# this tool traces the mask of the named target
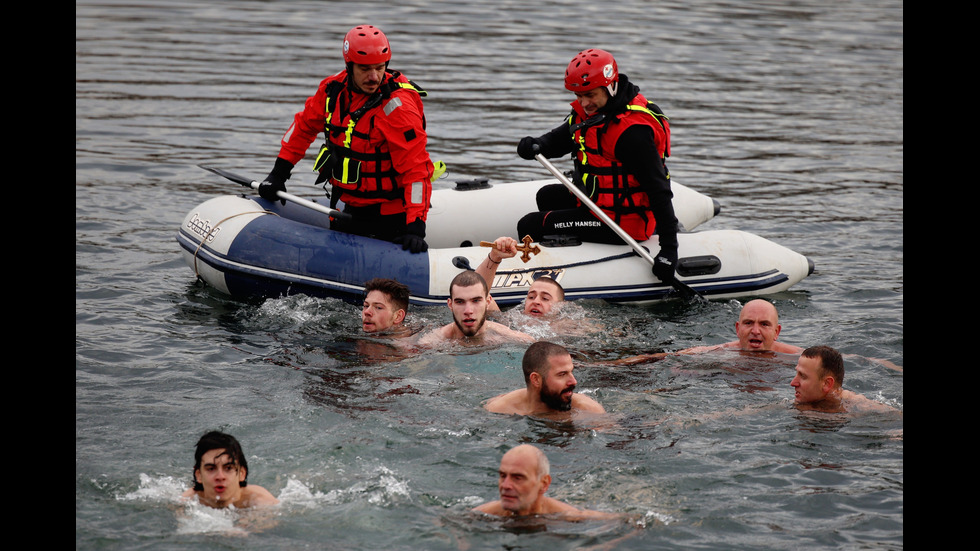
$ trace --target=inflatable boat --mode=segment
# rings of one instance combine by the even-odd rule
[[[483,181],[457,182],[455,186],[433,190],[427,221],[428,252],[413,254],[390,242],[329,230],[329,216],[295,201],[269,202],[256,195],[229,195],[209,199],[188,212],[176,236],[185,261],[199,279],[231,297],[276,297],[297,294],[361,302],[365,281],[375,277],[393,278],[409,286],[413,305],[446,304],[450,282],[463,268],[479,265],[490,250],[479,243],[515,234],[518,218],[536,209],[535,194],[540,187],[558,181],[548,180],[494,184]],[[672,187],[675,212],[681,226],[677,280],[707,298],[726,298],[774,293],[786,290],[812,273],[813,265],[806,257],[759,236],[736,230],[691,231],[720,212],[716,200],[675,182]],[[501,306],[520,303],[534,278],[548,275],[564,286],[566,299],[601,299],[613,302],[649,303],[676,296],[675,286],[661,281],[652,274],[651,265],[630,246],[581,242],[560,235],[533,244],[535,252],[503,260],[491,285],[494,298]],[[659,248],[657,235],[638,244],[655,256]]]

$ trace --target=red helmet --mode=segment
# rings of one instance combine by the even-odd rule
[[[574,56],[567,68],[565,74],[565,88],[573,92],[584,92],[605,85],[611,96],[615,96],[619,78],[618,67],[614,57],[610,53],[600,49],[587,49]]]
[[[391,58],[391,52],[388,40],[383,32],[378,28],[371,25],[359,25],[348,32],[345,37],[343,47],[343,55],[346,63],[354,63],[366,65],[370,65],[389,62]]]

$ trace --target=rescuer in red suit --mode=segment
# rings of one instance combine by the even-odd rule
[[[601,49],[588,49],[577,54],[567,66],[564,87],[575,94],[571,113],[560,126],[537,138],[528,136],[520,140],[517,153],[524,159],[533,159],[538,152],[548,159],[573,154],[575,160],[573,182],[611,219],[636,241],[645,241],[655,233],[659,236],[660,250],[655,258],[654,274],[663,281],[673,280],[677,261],[677,240],[678,222],[674,213],[666,159],[670,153],[670,128],[668,119],[657,106],[639,93],[639,88],[620,72],[613,55]],[[574,235],[585,241],[622,244],[623,240],[560,183],[542,187],[537,196],[538,211],[527,215],[518,222],[518,235],[530,235],[536,242],[548,235]]]
[[[370,25],[360,25],[347,32],[343,43],[344,70],[323,80],[314,95],[307,99],[303,110],[297,113],[281,141],[281,148],[272,171],[259,187],[260,196],[270,201],[278,200],[277,191],[283,191],[292,169],[303,157],[320,132],[324,132],[325,140],[313,167],[320,174],[316,182],[332,185],[331,204],[334,208],[342,201],[344,212],[352,215],[350,220],[331,219],[332,229],[394,242],[414,253],[426,251],[425,228],[435,170],[426,148],[425,120],[421,99],[426,93],[399,72],[387,68],[392,56],[389,42],[382,30]]]

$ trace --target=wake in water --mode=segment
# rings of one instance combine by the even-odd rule
[[[281,519],[316,511],[327,513],[326,508],[388,507],[412,501],[410,484],[394,471],[384,466],[377,466],[365,474],[363,478],[344,488],[337,488],[324,492],[315,489],[312,484],[290,476],[277,497],[281,503],[269,507],[238,509],[234,507],[219,509],[203,505],[195,498],[187,499],[180,496],[186,488],[186,481],[170,476],[152,476],[141,473],[138,489],[116,496],[118,501],[124,503],[149,503],[164,506],[174,511],[176,523],[176,534],[213,534],[243,536],[275,527]]]

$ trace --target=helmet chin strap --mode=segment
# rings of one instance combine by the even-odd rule
[[[610,95],[610,97],[615,97],[616,94],[618,89],[618,80],[607,86],[607,90],[609,91]]]

